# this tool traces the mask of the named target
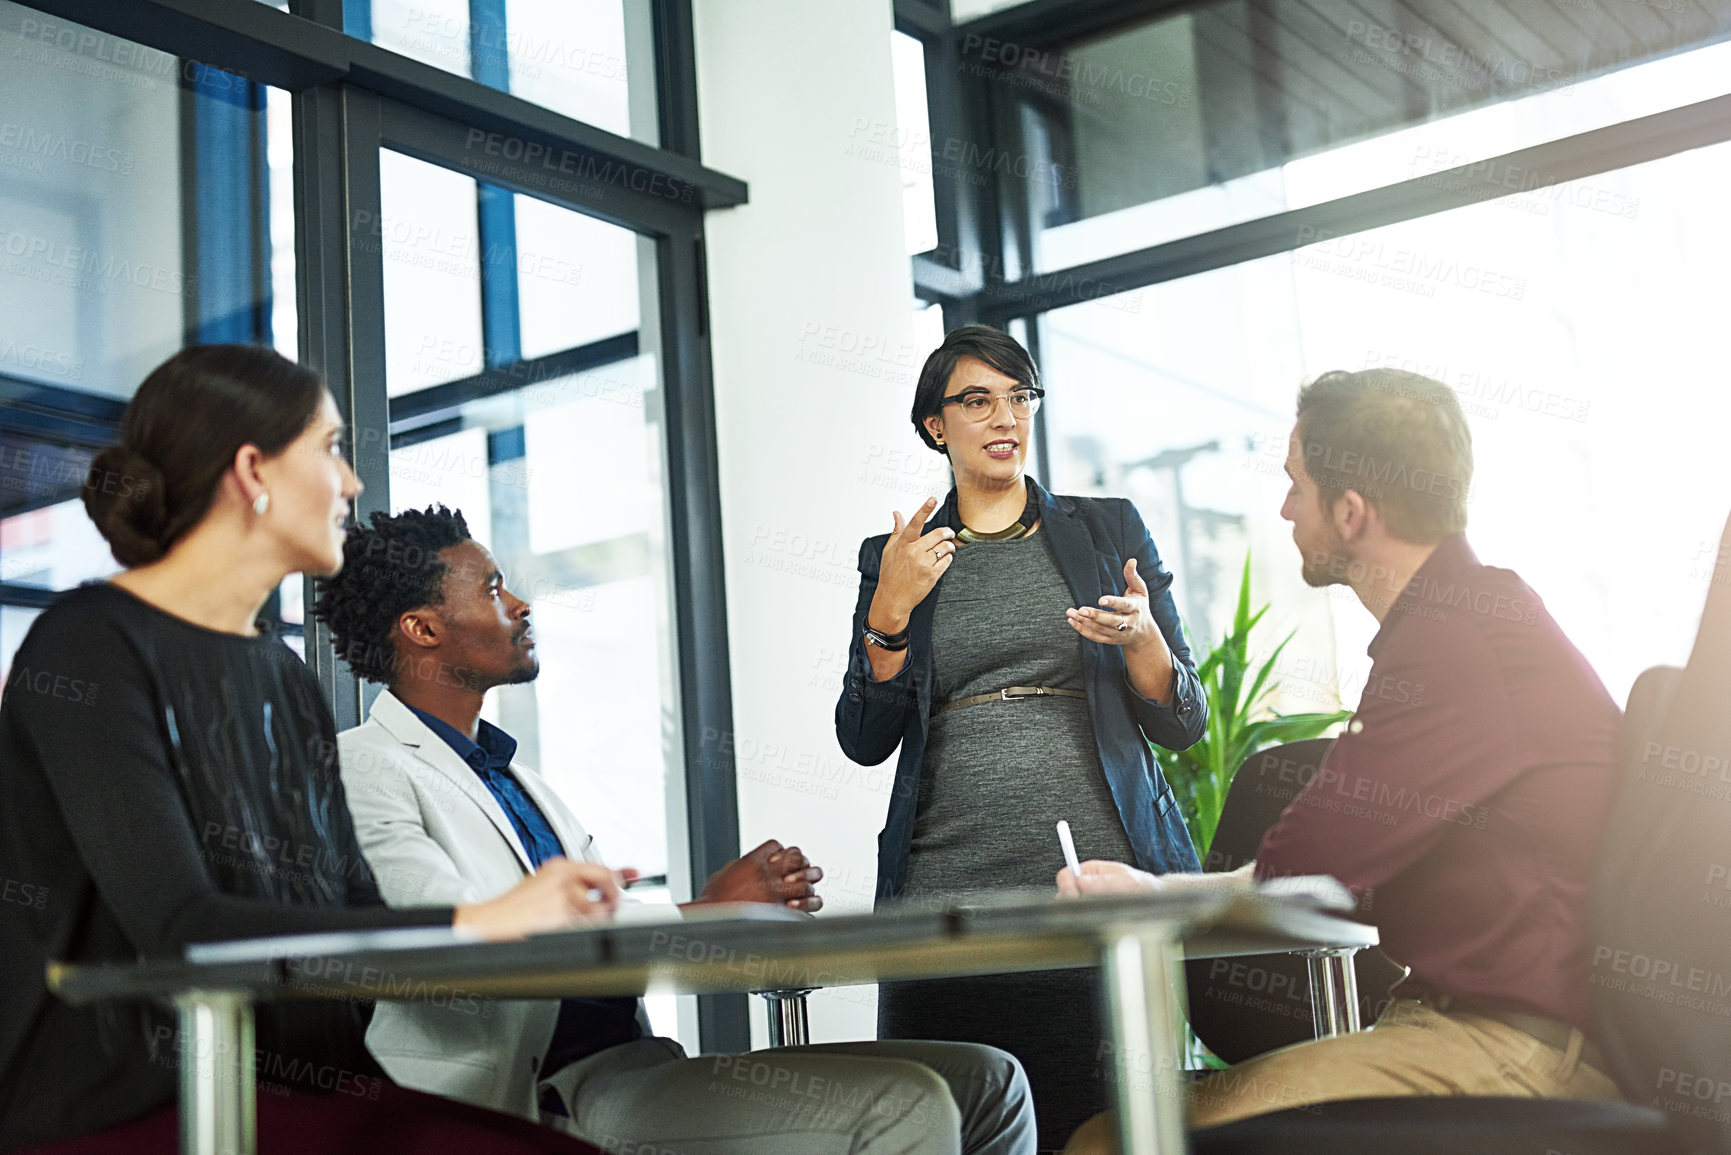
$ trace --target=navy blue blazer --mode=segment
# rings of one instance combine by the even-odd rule
[[[1204,736],[1208,708],[1170,591],[1172,576],[1163,568],[1151,538],[1133,504],[1126,499],[1050,496],[1030,478],[1028,483],[1039,504],[1042,524],[1076,606],[1097,606],[1100,596],[1124,594],[1123,567],[1132,555],[1149,590],[1151,612],[1176,659],[1172,699],[1164,706],[1142,696],[1130,684],[1121,647],[1082,641],[1085,684],[1103,770],[1140,868],[1159,874],[1201,869],[1183,817],[1147,743],[1153,742],[1172,749],[1186,749]],[[863,765],[881,764],[900,743],[901,750],[885,826],[879,837],[877,898],[892,898],[903,891],[932,702],[931,641],[936,588],[911,612],[908,661],[894,678],[874,683],[862,637],[888,533],[865,539],[859,557],[861,580],[847,672],[835,715],[838,742],[849,758]],[[954,489],[922,531],[957,525]]]

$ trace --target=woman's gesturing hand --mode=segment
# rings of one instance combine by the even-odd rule
[[[921,535],[920,530],[937,504],[937,498],[928,498],[912,517],[905,520],[899,511],[893,513],[894,527],[881,556],[878,584],[867,621],[874,628],[888,632],[898,632],[905,628],[912,611],[930,592],[952,562],[956,548],[955,531],[946,526]]]
[[[538,871],[492,901],[457,907],[452,926],[472,930],[491,941],[521,938],[536,933],[565,929],[582,922],[610,914],[616,908],[621,890],[612,871],[600,864],[557,858],[546,860]]]
[[[1123,567],[1127,593],[1124,597],[1106,596],[1099,599],[1099,607],[1072,608],[1066,611],[1069,622],[1082,636],[1099,643],[1137,649],[1159,638],[1163,642],[1159,629],[1150,612],[1148,588],[1139,576],[1136,559],[1132,556]]]
[[[1072,627],[1084,637],[1097,643],[1123,647],[1127,673],[1134,688],[1145,697],[1163,705],[1168,704],[1176,677],[1172,653],[1151,612],[1149,590],[1138,573],[1136,559],[1132,556],[1124,565],[1126,596],[1103,596],[1099,607],[1068,608],[1067,617]]]

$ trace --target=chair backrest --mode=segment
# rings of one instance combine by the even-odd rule
[[[1693,1151],[1731,1153],[1731,682],[1715,670],[1715,656],[1699,642],[1687,671],[1662,666],[1644,672],[1631,690],[1621,742],[1623,777],[1596,860],[1590,911],[1587,959],[1602,1047],[1625,1094],[1634,1102],[1665,1109]]]
[[[1205,872],[1233,871],[1254,858],[1266,831],[1272,827],[1292,801],[1314,777],[1334,739],[1318,738],[1271,747],[1250,756],[1240,767],[1232,780],[1216,831],[1203,864]]]
[[[1277,1048],[1314,1038],[1307,965],[1303,958],[1285,953],[1225,959],[1202,959],[1186,962],[1192,1027],[1198,1037],[1220,1058],[1236,1063]],[[1269,748],[1247,758],[1234,777],[1203,867],[1208,872],[1231,871],[1254,859],[1264,835],[1316,774],[1333,740],[1322,737]],[[1360,952],[1356,959],[1361,1019],[1368,1026],[1388,1000],[1388,990],[1405,972],[1376,950]]]

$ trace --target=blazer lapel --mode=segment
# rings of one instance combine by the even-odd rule
[[[534,803],[559,841],[566,857],[573,861],[586,860],[593,837],[579,826],[575,827],[564,820],[565,809],[561,799],[549,797],[553,788],[531,769],[513,762],[511,768],[512,773],[525,793]]]
[[[1093,537],[1083,520],[1059,507],[1054,498],[1030,478],[1041,504],[1042,533],[1051,533],[1050,546],[1077,608],[1098,606],[1098,599],[1108,591],[1102,588],[1101,564]],[[1083,643],[1081,650],[1085,685],[1091,696],[1098,694],[1099,680],[1104,674],[1102,666],[1108,647]],[[1112,648],[1110,653],[1119,654],[1118,649]]]
[[[1092,538],[1085,524],[1059,507],[1054,498],[1030,477],[1029,485],[1033,487],[1040,506],[1042,523],[1041,532],[1051,533],[1050,542],[1060,570],[1075,600],[1076,607],[1098,606],[1098,599],[1106,592],[1100,588],[1099,563]]]
[[[932,622],[936,600],[936,586],[916,607],[910,615],[909,628],[909,637],[923,639],[924,643],[914,652],[917,661],[914,673],[916,694],[921,720],[928,718],[931,712],[932,636]]]
[[[937,598],[937,585],[943,584],[941,576],[930,592],[913,608],[908,627],[910,638],[919,639],[922,643],[914,649],[916,694],[922,728],[927,725],[931,714],[932,696],[932,624]],[[959,500],[957,490],[952,488],[933,516],[922,528],[922,535],[946,526],[959,531],[962,525],[959,518]]]
[[[446,742],[433,732],[405,705],[387,690],[379,695],[369,714],[369,719],[376,722],[421,761],[450,780],[460,792],[482,811],[511,849],[526,873],[533,873],[534,867],[514,828],[497,800],[472,769]]]

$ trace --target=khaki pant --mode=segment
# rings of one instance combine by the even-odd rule
[[[1413,1000],[1394,1000],[1370,1030],[1286,1047],[1193,1082],[1188,1101],[1189,1126],[1200,1129],[1283,1109],[1343,1099],[1407,1096],[1519,1096],[1541,1098],[1620,1099],[1619,1092],[1608,1074],[1579,1061],[1585,1037],[1575,1030],[1562,1051],[1500,1021],[1469,1013],[1441,1011]],[[1116,1152],[1115,1120],[1109,1113],[1089,1121],[1071,1139],[1065,1155]]]
[[[1034,1155],[1035,1121],[1027,1081],[1016,1059],[997,1049],[969,1044],[906,1041],[823,1044],[689,1058],[672,1039],[648,1038],[616,1046],[563,1069],[548,1080],[574,1109],[570,1131],[612,1155]]]

